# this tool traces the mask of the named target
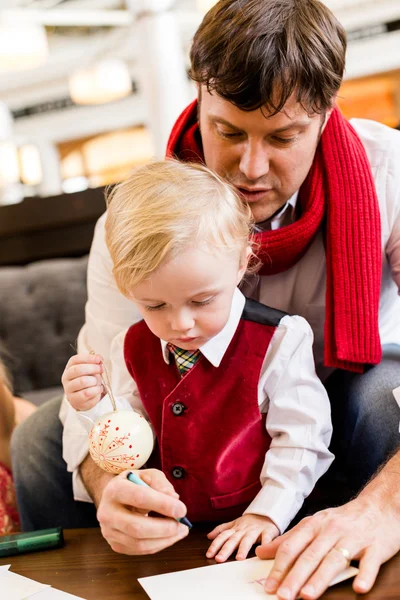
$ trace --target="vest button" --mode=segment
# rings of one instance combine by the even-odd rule
[[[185,473],[184,469],[180,467],[174,467],[172,470],[172,476],[176,479],[181,479],[184,477]]]
[[[177,402],[172,405],[172,411],[175,416],[181,416],[185,410],[186,408],[184,404],[180,402]]]

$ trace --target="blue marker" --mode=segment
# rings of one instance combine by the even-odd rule
[[[139,476],[132,472],[127,473],[127,479],[132,482],[136,484],[144,486],[149,487]],[[185,525],[190,529],[193,527],[191,523],[186,517],[183,517],[175,520]]]

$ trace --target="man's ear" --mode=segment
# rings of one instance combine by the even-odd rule
[[[324,130],[334,109],[336,105],[337,94],[332,99],[331,106],[330,108],[326,110],[325,115],[324,122],[321,128],[321,135]]]

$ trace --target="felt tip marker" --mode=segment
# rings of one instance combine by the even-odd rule
[[[61,527],[41,530],[4,536],[0,537],[0,557],[16,555],[28,552],[45,550],[54,548],[58,548],[62,546],[64,542],[63,535],[63,531]]]
[[[127,473],[127,479],[135,484],[144,486],[149,487],[139,476],[132,472]],[[191,522],[185,517],[184,517],[176,519],[176,520],[185,525],[190,529],[193,527]]]

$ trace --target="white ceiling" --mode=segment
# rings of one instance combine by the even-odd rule
[[[0,73],[0,97],[14,110],[35,104],[68,96],[68,75],[79,67],[91,64],[98,59],[106,57],[115,57],[124,59],[128,64],[133,80],[135,78],[137,47],[136,49],[135,21],[131,25],[116,27],[47,27],[50,51],[49,59],[45,65],[31,70],[6,73]],[[101,11],[124,10],[124,3],[118,0],[0,0],[0,8],[5,2],[8,8],[46,10],[50,16],[54,10],[78,16],[90,10],[92,16]],[[191,38],[202,17],[196,9],[194,0],[176,0],[176,10],[185,56],[187,56]],[[129,19],[131,14],[127,11],[126,15]]]
[[[136,24],[132,24],[111,27],[57,26],[48,26],[50,53],[49,59],[44,66],[29,71],[0,74],[0,98],[14,111],[46,102],[68,97],[68,76],[75,69],[105,57],[121,57],[127,62],[133,80],[137,79],[137,45]],[[107,122],[108,129],[126,126],[121,109],[121,115],[112,107],[97,107],[89,108],[74,107],[59,113],[22,118],[16,121],[16,134],[36,135],[43,129],[55,140],[64,139],[67,134],[73,137],[89,135],[99,127],[101,122]],[[88,14],[102,16],[109,14],[128,21],[131,17],[123,0],[0,0],[0,18],[3,9],[30,11],[39,11],[47,17],[46,22],[59,21],[62,16],[69,15],[71,22],[82,21],[82,17]],[[375,40],[363,40],[349,45],[347,75],[353,77],[365,75],[381,70],[400,68],[400,31]],[[349,30],[400,18],[400,0],[325,0]],[[184,54],[187,58],[192,37],[203,16],[196,8],[196,0],[175,0],[174,5]],[[138,122],[145,120],[146,109],[143,105],[143,100],[138,93],[135,97],[122,101],[121,108]],[[140,2],[145,6],[146,0],[130,0],[131,3]],[[61,126],[62,118],[66,123]]]

